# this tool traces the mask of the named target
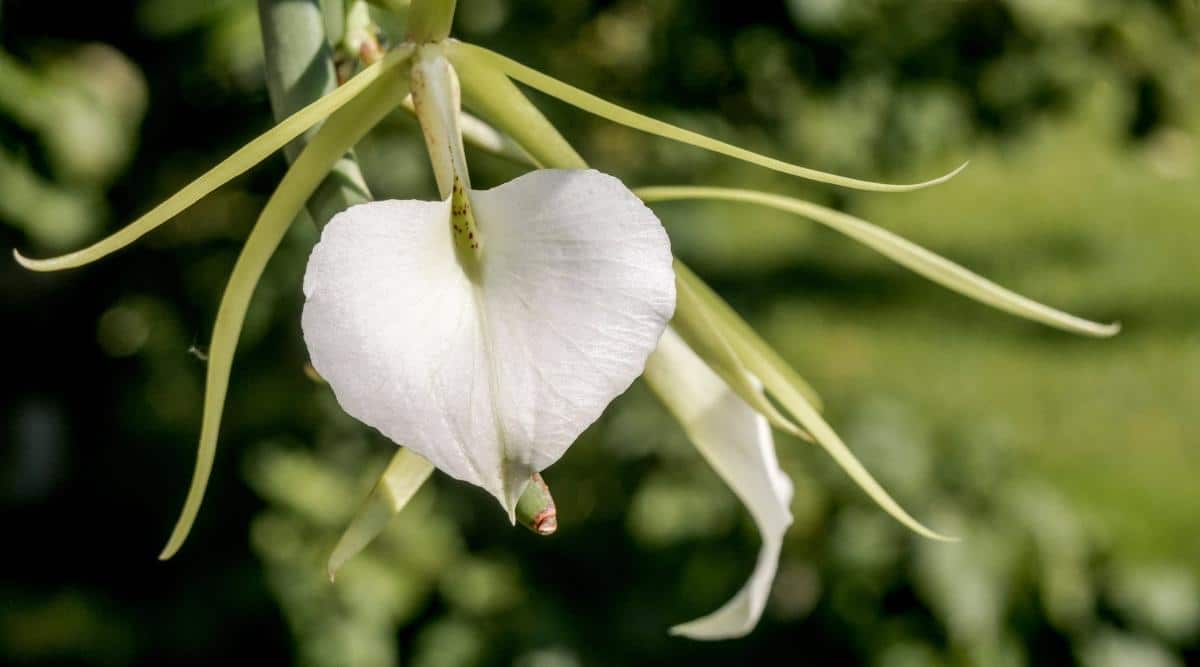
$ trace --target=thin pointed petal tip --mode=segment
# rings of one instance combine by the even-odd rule
[[[967,160],[957,167],[950,171],[942,175],[929,180],[915,183],[905,184],[883,184],[887,187],[878,190],[888,192],[908,192],[920,190],[944,184],[957,176],[969,166],[971,161]]]
[[[913,185],[913,189],[935,186],[946,182],[954,178],[966,169],[970,165],[970,160],[966,160],[956,168],[944,175],[923,183]]]
[[[199,505],[199,499],[195,499],[190,503],[185,503],[185,508],[178,519],[166,544],[158,556],[158,560],[166,561],[174,557],[182,547],[188,536],[194,523]],[[193,490],[189,487],[189,497],[193,494]],[[205,475],[205,484],[208,475]]]
[[[918,523],[917,526],[910,526],[917,534],[930,540],[947,543],[958,543],[962,541],[960,537],[943,534],[932,530]]]
[[[15,252],[16,259],[25,268],[36,271],[55,271],[79,267],[101,259],[129,245],[173,218],[216,189],[250,169],[315,125],[330,118],[348,104],[360,99],[368,87],[405,61],[412,54],[412,45],[401,45],[380,61],[368,67],[334,90],[304,107],[244,145],[232,154],[149,211],[122,228],[86,247],[60,256],[39,260],[28,259]]]
[[[14,248],[12,252],[15,261],[25,269],[33,271],[47,271],[52,268],[44,266],[47,260],[42,260],[32,259],[24,256],[18,249]]]
[[[345,539],[344,537],[337,542],[326,563],[326,572],[331,584],[335,582],[337,573],[341,568],[356,552],[343,553],[350,550],[344,545]]]
[[[331,552],[327,561],[326,570],[331,582],[335,581],[336,574],[342,567],[375,540],[384,530],[392,519],[403,510],[432,474],[433,466],[428,461],[406,448],[402,448],[397,451],[363,503],[352,518]]]
[[[1095,336],[1102,338],[1109,338],[1114,336],[1121,332],[1122,328],[1122,323],[1119,321],[1114,321],[1106,324],[1097,324],[1095,331]]]
[[[670,636],[681,637],[689,639],[711,639],[707,637],[697,637],[689,626],[693,625],[689,622],[675,625],[669,628],[668,633]],[[722,638],[729,639],[734,639],[747,635],[749,631],[734,635],[730,635]]]

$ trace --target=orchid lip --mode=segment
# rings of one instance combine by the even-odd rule
[[[346,412],[426,459],[450,476],[478,485],[498,499],[512,520],[517,500],[533,474],[554,463],[603,410],[640,375],[675,307],[674,275],[668,239],[658,219],[618,179],[590,170],[537,170],[491,190],[467,191],[479,226],[488,234],[481,261],[469,268],[460,261],[458,237],[452,226],[454,197],[439,202],[387,201],[354,206],[332,219],[312,253],[304,278],[305,305],[301,324],[312,361]]]

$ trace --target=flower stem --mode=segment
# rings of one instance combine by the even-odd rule
[[[409,29],[409,39],[415,43],[436,42],[444,40],[449,36],[456,7],[457,0],[412,0],[408,15]]]
[[[267,84],[274,117],[279,120],[332,91],[338,85],[331,49],[328,42],[324,17],[317,0],[258,0],[263,42]],[[348,152],[333,167],[306,204],[307,212],[318,226],[322,226],[336,213],[350,206],[370,201],[372,197],[352,152]],[[289,163],[294,161],[316,127],[284,148]]]

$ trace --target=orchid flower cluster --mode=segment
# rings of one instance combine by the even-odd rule
[[[478,46],[448,38],[454,2],[415,2],[409,12],[409,38],[330,93],[299,110],[131,224],[88,248],[51,259],[16,258],[32,271],[56,271],[93,262],[128,245],[306,132],[319,125],[264,207],[242,250],[221,300],[209,352],[203,422],[193,480],[180,518],[161,556],[168,559],[181,547],[196,517],[212,466],[235,347],[255,285],[287,230],[333,165],[388,113],[407,105],[419,120],[441,197],[439,201],[391,200],[354,205],[332,217],[312,251],[303,281],[302,331],[314,368],[328,383],[343,410],[401,446],[329,558],[330,575],[374,538],[436,470],[480,487],[497,499],[512,522],[523,513],[540,533],[554,532],[554,503],[541,476],[631,383],[643,376],[698,449],[748,509],[763,538],[757,563],[745,586],[720,609],[671,630],[701,640],[748,634],[763,612],[791,514],[792,483],[776,461],[774,428],[820,445],[888,514],[924,537],[948,540],[908,515],[871,476],[821,416],[819,400],[809,386],[703,281],[672,255],[669,237],[648,203],[687,199],[724,200],[787,211],[839,231],[939,284],[996,308],[1064,330],[1091,336],[1112,336],[1118,325],[1092,323],[1026,299],[861,219],[808,202],[776,194],[714,187],[628,187],[612,176],[591,169],[513,82],[518,82],[613,122],[798,177],[861,190],[900,192],[942,183],[959,171],[912,186],[883,184],[824,173],[761,155],[637,114]],[[529,172],[492,190],[473,189],[463,141],[530,164]]]

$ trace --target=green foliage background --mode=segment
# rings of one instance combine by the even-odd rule
[[[811,664],[1179,666],[1200,659],[1200,498],[1193,423],[1200,390],[1200,7],[1190,0],[999,0],[989,1],[797,0],[765,2],[462,0],[455,32],[613,100],[739,144],[826,170],[901,181],[928,177],[969,158],[972,167],[948,185],[909,195],[867,195],[816,187],[632,132],[535,97],[590,161],[633,185],[700,183],[754,187],[812,198],[862,215],[1037,299],[1098,320],[1121,319],[1126,330],[1108,342],[1075,338],[1008,318],[940,290],[841,238],[780,214],[720,204],[660,207],[677,252],[709,279],[823,393],[831,420],[867,465],[918,517],[965,540],[951,546],[915,539],[875,508],[815,448],[780,437],[779,456],[798,487],[781,570],[764,622],[748,639],[705,645],[667,637],[667,627],[713,609],[737,589],[753,564],[758,540],[742,509],[638,384],[546,474],[559,502],[561,531],[548,539],[510,528],[491,498],[443,477],[424,490],[387,533],[331,586],[323,577],[323,559],[393,446],[341,414],[327,389],[308,379],[298,325],[300,272],[316,232],[298,224],[259,288],[238,355],[214,482],[191,541],[173,562],[153,561],[183,496],[198,428],[204,349],[219,293],[244,235],[284,167],[279,157],[209,197],[139,245],[88,269],[41,276],[0,261],[0,305],[8,363],[0,392],[0,512],[5,530],[0,583],[0,662],[7,664],[209,664],[250,658],[313,665],[500,665],[727,664],[754,658]],[[0,5],[0,243],[42,255],[78,246],[133,218],[269,125],[254,4],[229,0],[57,3],[11,0]],[[414,123],[400,113],[365,140],[358,153],[378,195],[429,198],[434,190]],[[471,155],[472,175],[485,186],[512,177],[517,168],[485,155]]]

